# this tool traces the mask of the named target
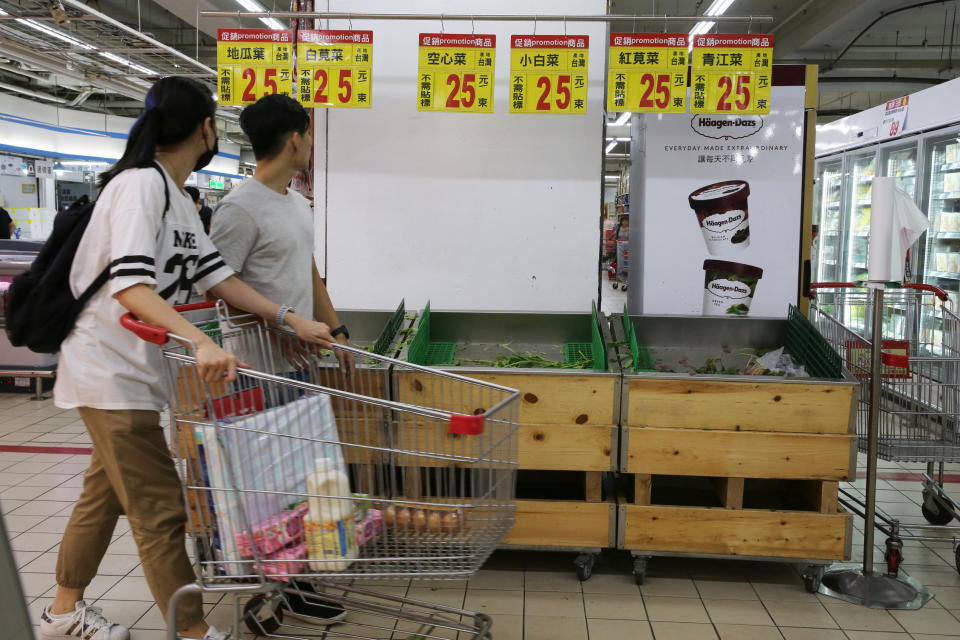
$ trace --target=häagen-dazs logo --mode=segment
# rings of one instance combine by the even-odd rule
[[[715,139],[740,139],[749,137],[759,132],[763,126],[763,119],[759,116],[729,116],[707,115],[695,115],[691,120],[691,128],[698,134],[705,137]]]

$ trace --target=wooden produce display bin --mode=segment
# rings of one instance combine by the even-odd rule
[[[855,417],[859,388],[856,380],[843,368],[842,361],[799,310],[791,307],[788,320],[713,317],[614,316],[610,326],[621,347],[623,370],[620,467],[630,487],[619,497],[618,546],[635,555],[634,573],[639,583],[643,581],[648,556],[681,554],[790,560],[810,564],[803,576],[809,590],[818,586],[823,565],[850,557],[852,517],[838,506],[838,482],[855,478],[856,450]],[[810,377],[744,374],[745,369],[761,354],[781,347],[803,366]]]
[[[577,565],[581,578],[589,577],[596,551],[615,545],[616,507],[614,492],[604,490],[604,472],[616,471],[619,433],[620,375],[610,343],[609,324],[599,313],[565,314],[458,312],[431,312],[429,305],[419,315],[416,334],[400,357],[411,362],[436,367],[521,391],[516,522],[504,544],[521,547],[563,548],[583,551]],[[442,391],[422,389],[415,372],[395,372],[396,400],[417,404],[429,390],[433,398],[444,397]],[[502,367],[510,361],[518,368]]]

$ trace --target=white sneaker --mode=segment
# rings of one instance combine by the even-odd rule
[[[101,608],[89,606],[82,600],[76,603],[74,613],[59,615],[50,614],[49,606],[43,609],[39,630],[41,640],[68,640],[79,638],[86,640],[130,640],[129,630],[122,625],[110,622],[103,617]]]
[[[207,631],[202,640],[232,640],[233,636],[231,631],[223,631],[225,632],[218,631],[214,626],[210,626]],[[191,640],[183,636],[177,635],[178,640]]]

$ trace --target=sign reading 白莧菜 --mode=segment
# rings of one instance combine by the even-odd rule
[[[554,114],[587,114],[587,78],[589,54],[589,37],[556,35],[547,36],[525,35],[513,35],[511,39],[510,93],[510,113]]]
[[[299,30],[298,34],[297,53],[298,93],[299,101],[306,107],[351,108],[370,108],[372,103],[372,61],[373,31],[331,30]]]
[[[484,34],[440,34],[420,33],[419,38],[419,54],[417,88],[417,111],[440,111],[474,113],[492,113],[496,39],[494,35]]]
[[[744,34],[732,35],[694,35],[691,65],[691,112],[715,114],[769,114],[772,78],[773,36],[769,34],[755,35]]]
[[[686,111],[687,90],[688,34],[646,33],[611,33],[610,38],[607,90],[607,111],[612,112],[643,112],[682,113]]]
[[[219,105],[243,105],[252,104],[262,97],[273,94],[293,96],[293,31],[285,30],[251,29],[219,29],[217,49],[218,69],[217,91]]]

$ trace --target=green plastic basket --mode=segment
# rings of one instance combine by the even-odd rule
[[[565,364],[575,364],[583,360],[584,356],[588,356],[593,362],[593,344],[585,342],[575,342],[573,343],[565,343],[563,347]]]
[[[394,340],[399,330],[403,323],[405,315],[405,300],[402,299],[397,309],[382,331],[380,335],[374,344],[373,352],[379,355],[387,355],[387,351]]]
[[[621,319],[625,337],[628,343],[631,356],[631,362],[634,373],[641,372],[650,372],[655,371],[655,365],[651,351],[647,346],[640,344],[636,334],[635,328],[628,313],[626,304],[625,303]]]
[[[787,324],[786,350],[803,365],[812,377],[821,378],[842,378],[843,362],[841,358],[804,314],[796,306],[790,305]]]
[[[424,366],[432,366],[451,365],[455,362],[456,343],[446,342],[431,342],[430,318],[431,314],[429,300],[417,324],[417,330],[414,337],[409,346],[407,356],[407,360],[412,363]]]

